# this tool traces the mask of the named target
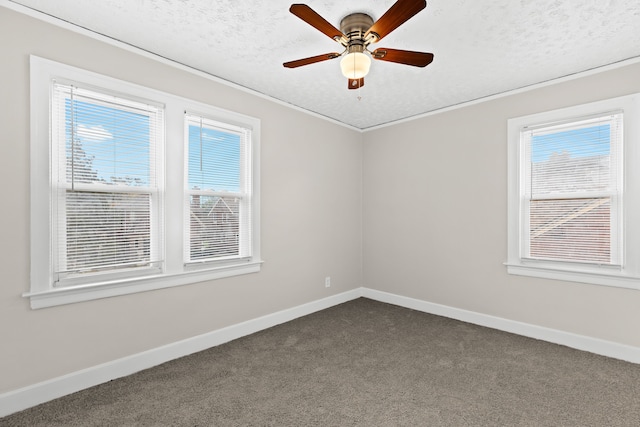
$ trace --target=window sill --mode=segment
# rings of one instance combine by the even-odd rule
[[[31,309],[36,309],[86,301],[148,291],[190,284],[194,283],[259,272],[263,261],[254,261],[240,264],[229,265],[207,269],[203,269],[173,274],[161,274],[123,280],[112,281],[79,286],[56,288],[22,294],[24,298],[30,298]]]
[[[606,286],[640,290],[640,277],[630,276],[618,270],[612,270],[592,271],[576,270],[553,265],[544,264],[540,265],[530,265],[522,263],[512,263],[506,262],[505,265],[509,274],[515,275],[583,283]]]

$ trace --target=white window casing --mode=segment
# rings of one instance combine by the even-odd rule
[[[507,270],[512,274],[630,288],[640,288],[640,227],[632,219],[640,216],[640,149],[640,94],[621,97],[508,120],[508,251]]]
[[[260,271],[259,193],[260,120],[173,95],[37,57],[31,56],[31,289],[23,295],[30,298],[32,309],[151,290]],[[241,256],[210,257],[204,262],[193,262],[185,257],[185,242],[189,242],[188,228],[184,226],[188,198],[186,111],[196,112],[221,129],[242,137],[242,151],[235,154],[239,166],[224,170],[226,158],[219,158],[218,169],[222,166],[222,175],[236,173],[243,184],[235,196],[243,200],[241,220],[237,221],[236,228],[243,239]],[[216,244],[218,234],[213,233],[206,244]],[[227,188],[214,189],[227,197],[231,194]]]

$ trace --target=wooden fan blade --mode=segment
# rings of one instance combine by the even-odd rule
[[[357,89],[363,86],[364,86],[364,78],[360,78],[358,79],[348,79],[348,89]]]
[[[340,54],[335,52],[331,52],[333,53],[324,54],[302,59],[297,60],[284,63],[283,66],[287,68],[294,68],[315,63],[336,58],[340,56]]]
[[[369,28],[365,35],[365,39],[372,33],[376,38],[375,42],[379,41],[427,6],[425,0],[398,0],[388,11]]]
[[[410,51],[393,49],[383,48],[378,48],[372,52],[372,57],[375,59],[420,67],[425,67],[433,61],[434,57],[433,53],[429,53]]]
[[[329,37],[335,40],[343,37],[343,33],[327,21],[315,11],[305,4],[292,4],[290,8],[290,12]]]

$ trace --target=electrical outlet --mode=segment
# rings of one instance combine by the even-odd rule
[[[325,287],[327,288],[331,286],[331,280],[330,276],[326,276],[328,277],[325,277]]]

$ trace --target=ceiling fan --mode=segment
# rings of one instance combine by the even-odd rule
[[[339,30],[327,21],[315,11],[305,4],[291,4],[290,12],[332,39],[341,44],[344,48],[343,53],[334,52],[288,62],[282,65],[287,68],[294,68],[336,58],[343,56],[340,64],[343,75],[348,78],[348,89],[356,89],[364,86],[364,78],[369,70],[371,62],[370,57],[377,60],[387,61],[419,67],[424,67],[433,61],[434,55],[429,53],[383,48],[378,48],[372,51],[367,49],[370,44],[379,42],[383,38],[426,7],[426,0],[398,0],[375,23],[371,17],[364,13],[353,13],[342,19]]]

